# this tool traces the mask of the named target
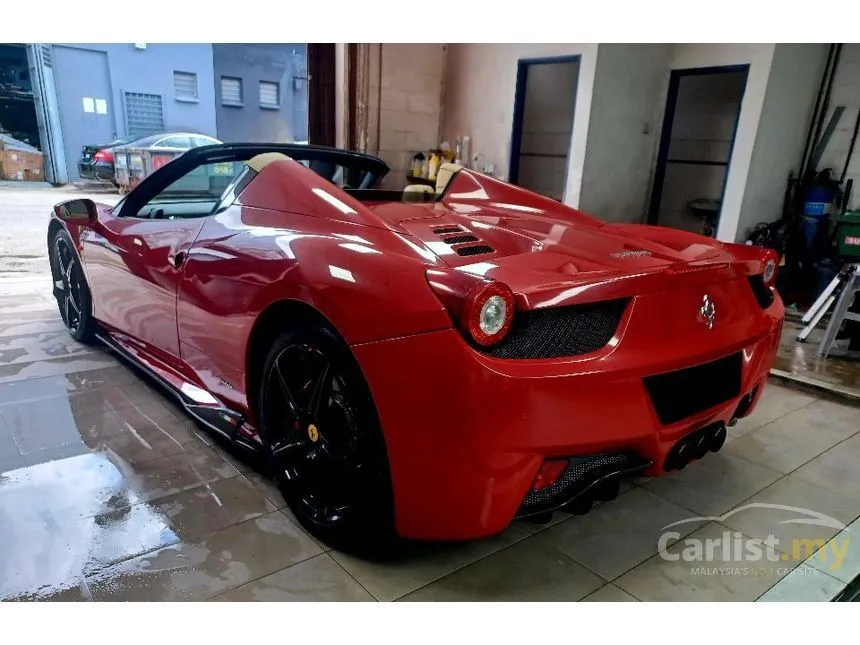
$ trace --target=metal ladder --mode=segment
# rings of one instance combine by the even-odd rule
[[[854,313],[849,311],[857,295],[860,291],[860,264],[846,264],[813,304],[800,321],[806,325],[797,336],[797,342],[804,342],[829,310],[836,304],[816,354],[820,357],[825,357],[832,353],[832,346],[844,321],[849,320],[860,322],[860,313]]]

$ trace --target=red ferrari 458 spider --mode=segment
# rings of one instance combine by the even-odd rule
[[[158,381],[203,425],[265,459],[297,519],[320,540],[354,549],[389,538],[469,539],[501,532],[514,518],[545,518],[557,509],[578,513],[617,493],[619,477],[635,474],[660,475],[721,448],[729,426],[752,411],[765,385],[780,337],[784,308],[773,286],[778,257],[768,249],[720,242],[683,231],[633,224],[610,225],[547,198],[458,166],[443,167],[436,187],[392,192],[376,188],[389,169],[381,159],[347,151],[306,145],[228,144],[193,149],[151,174],[113,208],[78,199],[57,205],[47,230],[55,293],[67,329],[79,341],[102,341]]]

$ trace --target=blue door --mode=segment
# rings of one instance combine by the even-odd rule
[[[70,182],[79,179],[78,164],[83,146],[96,146],[106,144],[116,139],[115,123],[107,54],[103,52],[73,47],[55,45],[53,49],[55,81],[67,165]]]

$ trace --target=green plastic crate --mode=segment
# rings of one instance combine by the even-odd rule
[[[839,253],[841,257],[854,258],[860,258],[860,211],[848,211],[837,220],[838,224],[837,236]]]

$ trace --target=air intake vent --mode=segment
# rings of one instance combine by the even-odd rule
[[[433,233],[439,235],[453,233],[459,233],[466,232],[461,227],[457,226],[446,226],[433,229]]]
[[[464,235],[460,235],[448,237],[443,238],[443,241],[450,245],[472,242],[477,242],[478,238],[473,235],[468,234]]]
[[[494,249],[486,245],[472,245],[474,246],[460,247],[456,249],[456,253],[460,256],[471,256],[490,253],[494,252]]]

